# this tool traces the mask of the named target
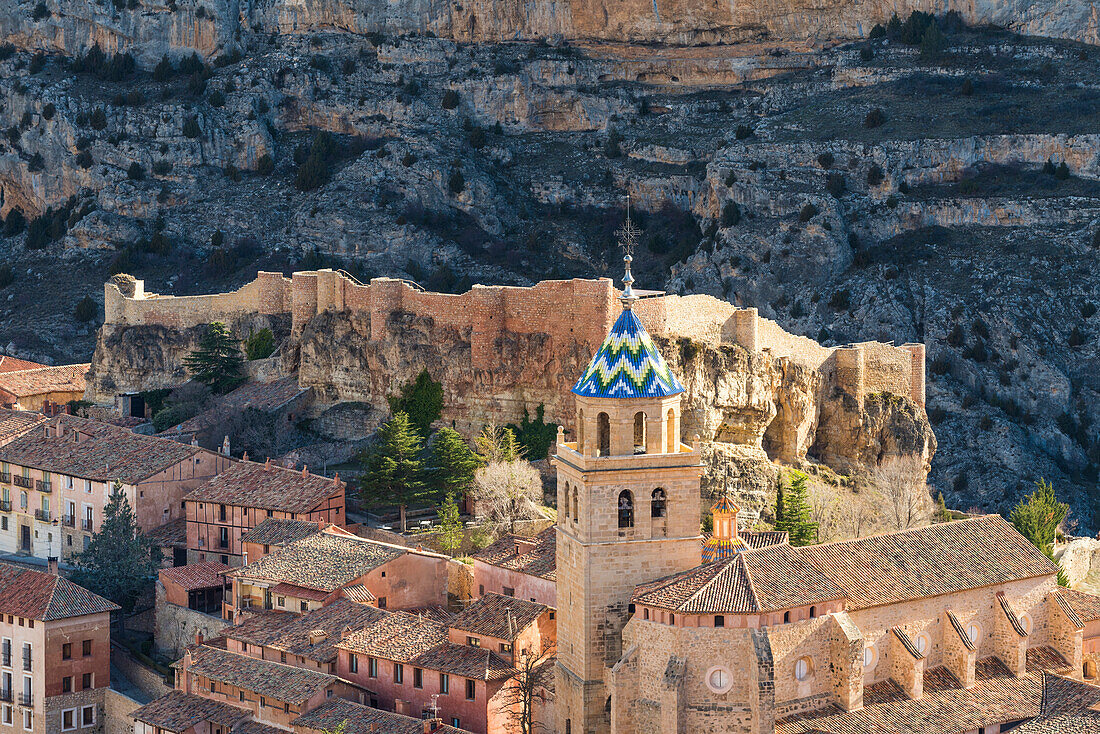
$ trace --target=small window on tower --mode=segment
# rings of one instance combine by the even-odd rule
[[[664,488],[658,488],[653,491],[651,501],[651,518],[664,518],[666,515],[666,494]]]
[[[634,517],[633,498],[630,490],[623,490],[618,497],[618,528],[630,528],[634,527]]]

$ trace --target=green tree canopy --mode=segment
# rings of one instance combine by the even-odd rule
[[[233,338],[227,326],[221,322],[212,322],[199,343],[198,347],[184,358],[184,364],[194,379],[210,388],[214,393],[226,393],[241,384],[245,378],[242,373],[243,357],[238,340]]]
[[[119,625],[121,630],[124,617],[132,612],[138,599],[153,583],[161,563],[161,550],[138,529],[135,516],[120,481],[116,480],[111,492],[100,529],[92,537],[88,548],[75,557],[77,566],[71,578],[74,582],[120,605]]]
[[[817,538],[818,524],[811,519],[807,483],[807,476],[801,472],[793,471],[791,483],[789,489],[783,493],[783,517],[781,522],[777,518],[776,529],[788,531],[791,546],[805,546],[816,542]]]
[[[518,426],[514,424],[508,424],[507,428],[513,432],[516,440],[523,449],[524,455],[535,461],[545,458],[557,435],[557,424],[544,422],[544,404],[539,404],[536,409],[536,418],[532,421],[525,406],[522,421]]]
[[[515,435],[511,429],[493,424],[484,427],[482,431],[475,439],[475,443],[478,453],[486,463],[501,462],[512,462],[521,459],[524,454],[523,449],[516,440]]]
[[[368,506],[396,506],[400,508],[402,532],[406,529],[406,512],[409,505],[427,498],[428,494],[423,480],[421,458],[422,442],[405,412],[397,412],[377,430],[375,444],[359,458],[364,471],[360,480],[359,495]]]
[[[1037,489],[1018,503],[1010,513],[1009,520],[1018,531],[1053,561],[1053,548],[1059,526],[1069,513],[1069,506],[1057,499],[1053,485],[1041,478],[1036,483]],[[1063,586],[1068,585],[1068,580],[1059,566],[1058,581]]]
[[[427,438],[431,431],[431,424],[440,418],[443,405],[443,389],[441,383],[432,379],[427,370],[423,370],[413,382],[405,385],[401,390],[400,395],[389,397],[390,408],[395,415],[399,412],[405,413],[422,440]]]
[[[439,521],[440,534],[439,545],[444,551],[453,556],[462,544],[463,536],[463,526],[454,494],[448,492],[437,513]]]
[[[482,465],[481,459],[472,451],[459,433],[452,428],[442,428],[433,437],[430,448],[426,467],[428,478],[436,488],[444,490],[447,494],[456,497],[463,497],[474,480],[475,471]]]

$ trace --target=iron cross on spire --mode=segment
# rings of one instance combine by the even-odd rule
[[[633,255],[641,232],[633,223],[630,212],[630,197],[628,193],[627,198],[626,219],[622,227],[615,232],[619,245],[624,253],[625,273],[623,279],[624,287],[620,299],[625,309],[630,309],[637,297],[632,287],[634,279],[631,273],[631,264],[633,260]]]

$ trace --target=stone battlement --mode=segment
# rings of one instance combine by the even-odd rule
[[[113,279],[105,285],[105,327],[156,325],[183,330],[219,320],[231,323],[252,315],[291,315],[291,336],[299,336],[310,320],[326,311],[369,315],[369,341],[384,341],[396,315],[431,319],[435,325],[469,333],[471,368],[492,371],[498,367],[500,337],[506,335],[547,335],[553,344],[575,346],[590,354],[599,346],[619,311],[617,292],[609,278],[544,281],[530,287],[476,285],[464,294],[429,293],[401,280],[377,277],[368,284],[359,283],[345,273],[327,270],[295,272],[289,279],[280,273],[259,272],[256,279],[233,292],[193,296],[167,296],[144,292],[143,281]],[[923,407],[925,384],[925,349],[923,344],[894,345],[870,341],[843,347],[825,347],[808,338],[788,333],[773,321],[760,317],[756,308],[739,308],[708,295],[663,295],[641,299],[634,308],[653,337],[687,338],[712,345],[737,344],[752,354],[766,351],[806,368],[831,373],[834,384],[860,401],[867,394],[885,392],[908,396]]]

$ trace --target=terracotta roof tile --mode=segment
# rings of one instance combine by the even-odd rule
[[[157,545],[161,547],[176,546],[186,546],[186,519],[181,517],[164,524],[146,533],[146,536]]]
[[[249,718],[248,712],[227,704],[177,690],[173,690],[161,697],[131,712],[130,717],[137,721],[178,734],[188,730],[200,723],[207,722],[229,727]]]
[[[1019,637],[1027,637],[1028,633],[1024,628],[1019,616],[1015,611],[1003,592],[999,592],[997,595],[1002,611]]]
[[[966,631],[957,616],[952,611],[947,611],[946,614],[951,627],[959,639],[966,648],[971,651],[975,649],[975,642]]]
[[[0,355],[0,373],[5,373],[29,370],[48,367],[42,364],[20,359],[5,355]]]
[[[0,444],[5,443],[47,421],[46,416],[36,412],[5,409],[0,409]]]
[[[1100,712],[1096,709],[1100,701],[1100,688],[1089,684],[1050,674],[1044,674],[1043,698],[1040,716],[1014,730],[1018,734],[1094,734],[1100,730]]]
[[[799,554],[843,589],[848,597],[847,609],[856,610],[879,605],[938,595],[1056,573],[1057,567],[998,514],[978,518],[946,523],[890,534],[799,548]]]
[[[739,531],[738,535],[746,544],[750,549],[757,549],[766,547],[771,545],[786,544],[790,543],[787,531]]]
[[[1029,647],[1026,652],[1026,668],[1028,672],[1037,674],[1041,672],[1064,673],[1072,672],[1072,667],[1060,653],[1052,647],[1048,646]]]
[[[355,653],[481,680],[495,680],[509,677],[517,671],[493,651],[483,648],[456,644],[448,641],[447,627],[427,619],[416,617],[404,612],[393,612],[371,626],[345,637],[337,646]]]
[[[329,605],[303,615],[269,611],[258,613],[245,620],[242,624],[225,629],[224,633],[228,638],[264,647],[269,647],[318,662],[327,663],[333,661],[336,656],[335,644],[340,642],[342,633],[346,630],[355,631],[372,625],[388,614],[384,610],[341,599]],[[311,633],[318,630],[325,634],[318,642],[311,643]]]
[[[545,605],[492,593],[487,593],[471,603],[449,622],[450,628],[511,641],[549,609]]]
[[[193,674],[241,688],[283,702],[298,704],[327,688],[338,679],[326,673],[263,660],[211,647],[206,645],[188,649],[191,655],[190,670]],[[181,666],[184,661],[178,661],[173,665]]]
[[[510,534],[504,536],[472,556],[475,559],[491,565],[517,571],[549,580],[555,580],[556,564],[556,528],[551,526],[532,538]],[[535,545],[531,550],[526,550],[526,544],[533,541]],[[522,543],[521,552],[517,553],[517,542]]]
[[[1030,675],[1017,679],[995,657],[978,661],[981,672],[974,687],[968,690],[961,688],[957,680],[941,667],[925,671],[924,696],[918,700],[892,696],[883,687],[879,700],[868,701],[865,693],[865,707],[860,711],[845,712],[834,706],[811,712],[790,715],[776,722],[776,734],[808,734],[812,732],[831,734],[952,734],[1033,717],[1039,714],[1044,692],[1043,679]]]
[[[3,563],[0,563],[0,613],[47,621],[69,618],[118,610],[118,605],[60,576]]]
[[[1065,614],[1069,621],[1079,629],[1084,628],[1084,623],[1076,611],[1070,604],[1066,596],[1059,591],[1055,591],[1054,597],[1056,602]]]
[[[304,513],[315,509],[327,499],[338,493],[342,496],[344,486],[339,480],[281,467],[273,463],[263,463],[242,461],[235,463],[220,474],[194,490],[184,498],[188,501],[208,502],[297,513]]]
[[[129,430],[95,420],[68,415],[60,415],[50,420],[46,427],[29,432],[0,448],[0,461],[97,481],[111,481],[118,479],[128,484],[134,484],[200,453],[203,449],[168,440],[137,434]],[[58,428],[63,432],[61,436],[55,435]]]
[[[800,558],[796,549],[788,545],[772,545],[756,550],[747,550],[732,557],[724,559],[639,586],[635,589],[634,602],[686,613],[756,613],[772,611],[844,598],[843,590]]]
[[[296,598],[322,602],[329,596],[331,592],[307,588],[283,582],[276,585],[271,589],[272,594],[277,595],[291,596]]]
[[[162,581],[167,580],[179,586],[185,591],[221,587],[227,582],[221,574],[225,571],[231,570],[230,566],[218,562],[209,561],[164,569],[159,572]]]
[[[212,427],[220,421],[224,415],[232,413],[238,414],[250,409],[267,412],[279,409],[310,390],[299,386],[296,375],[265,382],[252,382],[244,384],[219,399],[216,406],[197,415],[178,425],[165,430],[162,434],[175,434],[200,432]]]
[[[0,390],[19,397],[37,396],[53,392],[74,392],[83,393],[85,389],[85,376],[91,364],[76,364],[51,367],[41,367],[19,371],[4,372],[0,370]]]
[[[335,532],[330,529],[293,542],[263,558],[233,571],[230,575],[285,583],[330,592],[356,580],[373,569],[410,551],[405,548],[396,547],[356,537],[341,531]]]
[[[422,734],[424,725],[422,720],[370,707],[347,700],[334,698],[327,701],[311,711],[295,719],[292,723],[296,731],[300,728],[317,732],[334,731],[343,726],[343,734]],[[441,734],[465,734],[465,730],[461,730],[447,725],[435,730]],[[377,730],[371,727],[378,724]]]
[[[1060,593],[1082,622],[1088,622],[1100,619],[1100,596],[1093,595],[1085,592],[1067,589],[1062,589]]]
[[[259,524],[241,536],[240,542],[277,546],[282,546],[321,531],[318,523],[310,521],[267,518]]]
[[[916,660],[920,660],[925,658],[924,654],[920,652],[910,636],[900,627],[893,627],[891,631],[901,644],[908,654]]]

